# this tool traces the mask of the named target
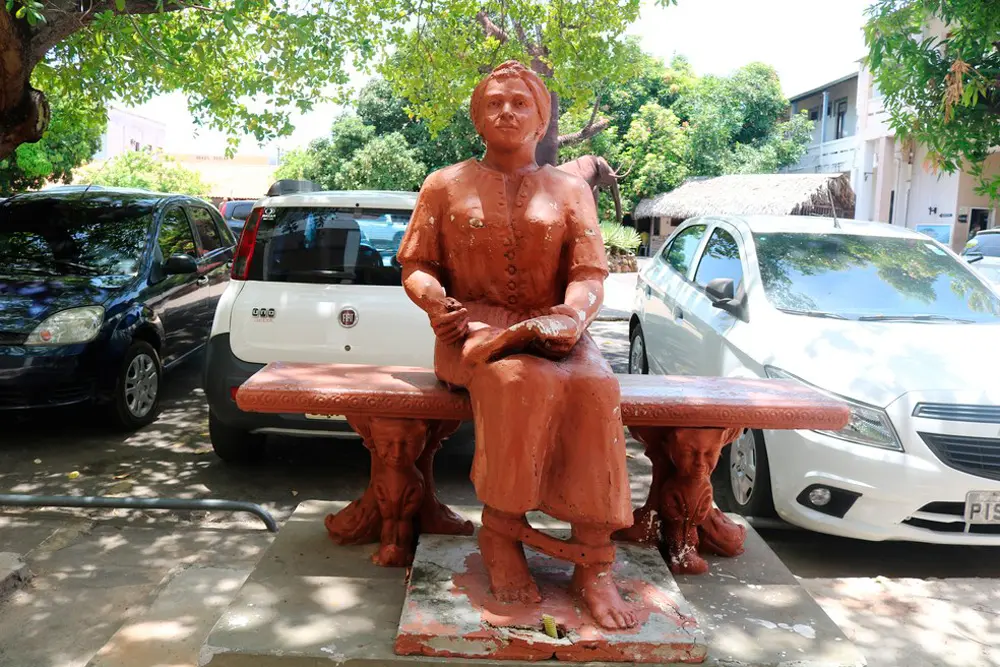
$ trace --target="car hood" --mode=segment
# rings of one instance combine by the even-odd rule
[[[32,276],[0,276],[0,331],[28,334],[42,321],[52,313],[69,308],[93,305],[105,305],[116,291],[127,285],[131,278],[126,276],[97,277],[83,276],[36,277]]]
[[[757,340],[758,354],[753,354],[765,364],[775,366],[825,390],[873,405],[885,407],[904,394],[915,391],[993,391],[1000,376],[1000,355],[991,354],[983,344],[1000,336],[1000,324],[974,324],[907,322],[865,322],[829,320],[800,316],[784,316],[768,334],[765,340]]]

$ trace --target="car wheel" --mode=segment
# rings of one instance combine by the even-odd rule
[[[257,434],[230,426],[220,421],[214,414],[209,412],[209,433],[213,449],[218,457],[229,464],[248,464],[261,461],[264,457],[266,436],[262,434]]]
[[[648,364],[645,341],[641,326],[637,325],[630,336],[630,347],[628,365],[628,374],[648,374]]]
[[[157,351],[145,341],[136,340],[127,351],[117,378],[114,395],[110,405],[112,416],[118,426],[126,430],[135,430],[151,423],[156,419],[159,409],[162,378],[162,367]]]
[[[746,429],[737,439],[722,450],[714,477],[718,503],[723,510],[734,512],[745,516],[772,517],[776,515],[773,500],[768,459],[762,433],[757,430]]]

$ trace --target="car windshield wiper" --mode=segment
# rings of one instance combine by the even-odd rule
[[[803,310],[778,308],[778,310],[785,313],[796,315],[800,315],[823,318],[845,320],[850,319],[845,316],[836,313],[814,310]]]
[[[914,315],[868,315],[859,317],[859,321],[943,321],[965,323],[972,323],[972,320],[963,319],[940,315],[928,314],[916,314]]]

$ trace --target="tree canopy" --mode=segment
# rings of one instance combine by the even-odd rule
[[[138,105],[159,94],[180,91],[186,95],[195,120],[229,134],[233,141],[246,132],[261,142],[291,132],[291,111],[305,111],[336,92],[334,87],[347,81],[343,66],[349,50],[361,59],[375,55],[375,45],[369,41],[351,42],[352,36],[362,37],[364,32],[345,15],[344,2],[302,3],[285,0],[57,0],[8,0],[0,5],[0,159],[8,156],[20,145],[38,140],[48,125],[51,111],[73,107],[102,108],[114,98],[127,105]],[[58,109],[47,100],[60,101]]]
[[[867,63],[888,112],[890,126],[902,140],[913,139],[928,149],[927,167],[950,172],[967,168],[981,179],[981,191],[996,200],[1000,194],[1000,176],[984,176],[982,166],[991,148],[1000,145],[1000,3],[980,0],[878,0],[869,9],[869,19],[865,31],[868,48]]]
[[[160,155],[147,150],[125,152],[103,163],[96,163],[80,170],[78,176],[78,182],[104,186],[142,189],[157,192],[176,193],[203,196],[208,194],[209,188],[201,179],[198,173]]]
[[[774,69],[755,62],[726,77],[698,77],[685,59],[676,56],[669,65],[642,52],[631,39],[625,45],[633,50],[638,76],[606,83],[596,101],[583,106],[570,105],[562,114],[559,125],[568,130],[592,126],[595,115],[604,118],[604,130],[560,149],[560,163],[591,153],[603,157],[623,175],[620,185],[626,211],[641,199],[671,190],[690,176],[713,176],[728,173],[770,173],[799,160],[811,138],[812,124],[803,113],[785,121],[786,104]],[[414,117],[406,100],[394,93],[387,81],[376,77],[363,88],[350,111],[333,122],[330,136],[315,140],[307,149],[286,154],[278,173],[278,178],[307,178],[326,188],[361,187],[371,188],[416,189],[429,171],[482,154],[483,147],[470,121],[467,104],[452,114],[451,121],[434,135],[427,120]],[[369,154],[390,144],[394,149],[378,161],[362,159],[357,152],[370,145]],[[602,193],[599,208],[603,220],[614,219],[612,201]],[[345,172],[348,165],[368,165],[349,179]],[[372,145],[376,140],[393,136],[383,143]]]
[[[635,50],[622,38],[626,30],[639,16],[641,0],[512,0],[476,2],[465,0],[438,0],[433,3],[409,0],[351,0],[355,25],[368,25],[370,39],[385,46],[394,56],[382,60],[378,70],[400,96],[406,99],[413,114],[425,120],[433,134],[448,125],[486,71],[507,60],[515,59],[527,64],[545,79],[553,96],[553,113],[548,133],[539,146],[539,163],[555,164],[559,146],[583,139],[607,126],[607,120],[595,118],[579,136],[559,136],[560,100],[567,100],[576,108],[593,106],[595,94],[610,82],[627,80],[636,74]],[[671,5],[675,0],[653,0],[658,5]]]
[[[76,168],[94,155],[100,146],[101,136],[106,126],[105,109],[67,106],[63,100],[59,99],[53,102],[53,119],[40,142],[20,145],[7,159],[0,159],[0,196],[28,189],[38,189],[48,182],[71,182]]]

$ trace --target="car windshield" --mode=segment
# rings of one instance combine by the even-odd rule
[[[153,219],[153,205],[144,201],[131,201],[102,197],[94,197],[86,199],[30,199],[19,202],[15,198],[0,206],[0,273],[46,275],[132,276],[138,272],[141,258],[144,253]]]
[[[968,241],[962,255],[979,255],[991,257],[1000,257],[1000,233],[980,233]]]
[[[250,265],[248,279],[278,282],[310,282],[354,284],[401,285],[401,269],[395,259],[412,211],[405,210],[302,207],[278,207],[264,211],[259,225],[254,253]]]
[[[1000,299],[977,279],[966,264],[955,259],[930,240],[908,238],[836,234],[754,233],[754,239],[764,290],[772,305],[787,312],[858,319],[949,320],[983,322],[1000,322]]]
[[[990,264],[992,265],[978,265],[978,263],[973,265],[974,269],[980,273],[987,281],[994,283],[1000,286],[1000,265]]]

